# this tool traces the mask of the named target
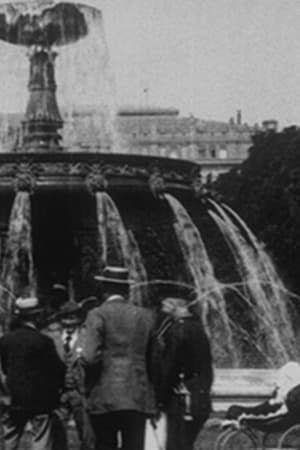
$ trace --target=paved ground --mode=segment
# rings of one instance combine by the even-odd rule
[[[218,427],[215,425],[212,426],[209,426],[202,430],[199,435],[197,441],[195,448],[197,450],[214,450],[214,443],[219,431]],[[69,450],[79,450],[79,447],[76,433],[71,428],[69,435]],[[22,439],[21,450],[31,450],[30,441],[30,433],[28,433]],[[154,448],[150,450],[158,450]],[[0,450],[2,450],[1,445]],[[61,449],[56,449],[59,450]]]
[[[213,417],[200,432],[195,445],[195,450],[214,450],[215,443],[220,433],[219,422]],[[254,446],[250,445],[248,440],[246,444],[244,439],[239,438],[235,442],[235,444],[230,447],[226,446],[226,450],[254,450]],[[70,429],[69,436],[69,450],[79,450],[79,447],[76,432],[72,429]],[[291,444],[287,446],[288,450],[300,450],[300,428],[294,436]],[[271,435],[263,449],[276,450],[279,434],[275,435]],[[31,450],[30,443],[30,435],[24,435],[22,442],[21,450]],[[262,434],[256,433],[257,438],[261,438]],[[257,450],[262,449],[259,446]],[[0,446],[0,450],[2,450],[1,444]],[[150,450],[158,450],[154,448]],[[57,450],[62,450],[58,448]]]
[[[219,430],[218,426],[215,424],[210,424],[202,430],[199,435],[196,443],[195,450],[214,450],[214,443],[217,436],[218,436]],[[74,430],[70,430],[69,437],[69,450],[79,450],[78,442],[76,433]],[[30,433],[27,433],[22,440],[21,450],[31,450],[30,443]],[[2,450],[1,445],[0,450]],[[56,449],[59,450],[61,449]],[[152,449],[155,450],[157,449]]]

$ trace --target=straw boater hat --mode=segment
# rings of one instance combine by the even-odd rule
[[[67,286],[66,286],[63,284],[58,283],[54,283],[52,286],[52,289],[54,297],[59,298],[61,302],[67,302],[69,298],[69,294]]]
[[[134,283],[134,280],[128,278],[129,272],[128,274],[128,269],[124,268],[125,267],[112,266],[108,266],[104,268],[103,273],[102,275],[96,275],[94,279],[103,283],[111,283],[119,285],[129,285]]]
[[[15,314],[25,316],[29,316],[42,312],[42,308],[40,307],[38,299],[35,297],[31,297],[23,298],[21,297],[16,299],[15,306]]]

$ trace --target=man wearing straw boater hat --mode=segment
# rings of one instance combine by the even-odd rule
[[[53,412],[59,403],[60,392],[63,386],[65,369],[63,364],[56,351],[53,341],[42,333],[38,328],[40,321],[42,310],[39,306],[37,297],[16,299],[15,312],[19,316],[18,324],[15,328],[0,339],[0,352],[1,366],[6,379],[6,383],[11,399],[11,403],[3,418],[5,450],[13,450],[17,449],[23,432],[27,424],[30,423],[33,435],[32,450],[50,450],[54,449],[53,420]]]
[[[128,278],[128,270],[122,267],[105,267],[103,275],[94,277],[101,283],[103,299],[103,304],[89,312],[86,322],[86,339],[82,354],[85,361],[89,366],[100,364],[100,371],[91,388],[88,398],[89,411],[92,423],[96,436],[96,449],[117,450],[121,438],[123,450],[142,450],[144,446],[145,425],[147,416],[153,414],[154,410],[153,392],[148,378],[146,355],[153,324],[151,312],[142,307],[134,305],[128,302],[129,286],[134,282]]]

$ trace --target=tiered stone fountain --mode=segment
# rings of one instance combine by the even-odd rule
[[[71,276],[74,282],[76,296],[89,295],[95,288],[93,277],[105,263],[124,259],[124,254],[112,251],[117,246],[109,246],[108,254],[100,256],[98,231],[102,205],[109,196],[97,195],[105,190],[114,198],[119,198],[132,217],[142,204],[144,214],[156,204],[154,198],[162,189],[192,193],[200,168],[191,162],[156,158],[99,152],[92,149],[87,153],[74,152],[64,149],[59,132],[63,124],[56,97],[55,66],[56,48],[72,44],[89,34],[89,25],[86,16],[92,8],[68,3],[30,3],[3,4],[0,9],[0,38],[10,44],[26,46],[28,50],[29,68],[29,97],[18,144],[12,153],[0,153],[0,179],[2,249],[6,258],[2,259],[4,284],[17,295],[25,289],[36,289],[45,296],[55,281],[67,283]],[[20,264],[17,248],[19,244],[27,255],[27,264]],[[9,222],[10,227],[8,246],[6,240]],[[21,234],[22,222],[27,232]],[[9,212],[15,196],[11,216]],[[113,227],[114,217],[110,221]]]
[[[91,149],[86,154],[65,149],[60,134],[63,124],[56,97],[55,59],[60,57],[56,49],[72,45],[89,35],[90,18],[94,15],[93,8],[71,3],[12,3],[0,6],[0,39],[12,45],[28,47],[29,68],[29,97],[18,143],[12,152],[0,153],[0,212],[2,291],[2,319],[10,314],[16,296],[29,292],[37,293],[46,305],[54,282],[67,283],[71,282],[76,300],[95,294],[97,287],[93,277],[107,264],[126,264],[131,276],[142,284],[132,292],[132,300],[153,307],[159,302],[158,292],[151,289],[157,279],[191,287],[197,292],[197,303],[204,322],[212,338],[214,353],[219,366],[241,366],[250,364],[249,353],[259,365],[270,366],[283,362],[294,355],[295,335],[290,324],[286,293],[270,262],[250,231],[232,212],[212,202],[202,203],[207,196],[201,181],[201,167],[189,161],[119,153],[115,153],[113,146],[106,152]],[[229,245],[223,243],[225,264],[234,266],[232,279],[225,281],[216,275],[218,263],[206,248],[199,231],[207,234],[224,235]]]

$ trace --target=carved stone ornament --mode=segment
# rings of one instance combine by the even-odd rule
[[[192,179],[191,183],[192,189],[194,193],[196,198],[198,198],[202,196],[203,194],[204,186],[201,171],[200,167],[199,170],[197,167],[197,169],[192,171],[191,177]]]
[[[149,178],[149,186],[152,193],[156,198],[162,198],[164,193],[165,193],[166,189],[164,178],[159,168],[158,167],[154,167],[151,174]]]
[[[85,183],[89,192],[94,195],[97,192],[105,191],[106,190],[108,186],[108,182],[105,176],[105,173],[100,165],[95,164],[91,166],[90,173],[86,176]]]
[[[36,178],[35,169],[33,165],[29,163],[21,163],[17,166],[17,170],[13,181],[14,189],[16,192],[21,191],[25,191],[31,193],[33,193],[34,189],[36,185]]]

